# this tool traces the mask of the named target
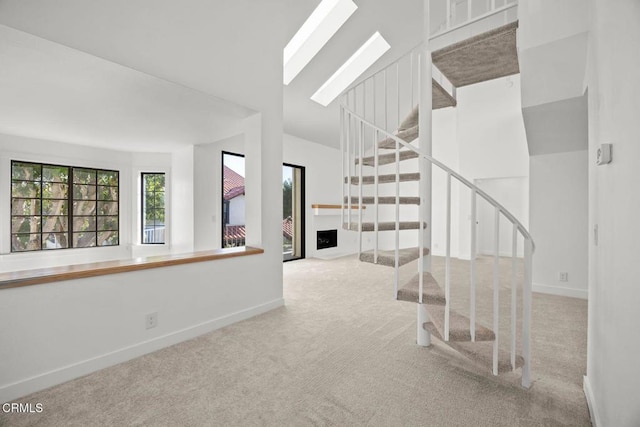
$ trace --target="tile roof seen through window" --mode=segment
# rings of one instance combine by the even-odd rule
[[[243,177],[225,165],[223,165],[223,196],[225,200],[229,200],[240,195],[244,195],[244,177]]]

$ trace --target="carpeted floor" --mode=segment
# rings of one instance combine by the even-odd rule
[[[295,426],[318,425],[353,426],[590,426],[588,411],[582,389],[582,376],[586,369],[587,301],[539,294],[534,295],[532,389],[519,388],[519,372],[495,377],[476,368],[438,341],[426,349],[415,346],[415,304],[393,301],[392,269],[359,262],[354,256],[329,261],[309,259],[284,264],[286,306],[265,314],[148,355],[23,398],[20,402],[43,403],[44,411],[39,414],[0,414],[0,426],[79,426],[109,425],[190,426]],[[485,273],[479,287],[479,300],[490,296],[491,277]],[[503,267],[501,298],[507,300],[510,271]],[[454,264],[454,278],[465,276],[469,264],[458,260]],[[442,273],[442,259],[434,258],[434,277]],[[403,275],[415,274],[415,262],[403,268]],[[453,291],[463,301],[466,290]],[[478,262],[483,272],[491,262]],[[479,320],[487,314],[479,311]]]

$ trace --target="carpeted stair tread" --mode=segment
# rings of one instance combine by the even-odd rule
[[[419,247],[412,247],[410,248],[403,248],[399,250],[399,267],[419,258]],[[378,260],[377,264],[391,267],[395,267],[395,250],[378,250]],[[360,253],[360,261],[365,262],[374,263],[374,251],[370,250]],[[429,248],[424,248],[423,255],[429,255]]]
[[[420,181],[420,174],[417,172],[413,173],[403,173],[399,174],[399,182]],[[391,183],[396,183],[396,174],[383,174],[378,176],[378,184]],[[362,181],[364,185],[368,185],[375,184],[375,176],[363,176]],[[355,185],[359,184],[359,176],[351,176],[351,184]],[[348,179],[349,178],[345,177],[343,182],[348,183]]]
[[[431,305],[443,305],[446,303],[445,296],[443,291],[430,273],[425,272],[423,277],[423,303]],[[397,297],[398,300],[412,302],[418,302],[419,290],[419,272],[406,284],[399,289]]]
[[[378,156],[379,161],[378,165],[384,165],[388,164],[395,163],[396,157],[396,153],[390,153],[384,154]],[[412,159],[419,157],[418,153],[411,150],[404,151],[400,151],[399,157],[401,161]],[[370,166],[375,166],[375,161],[374,156],[363,157],[363,165]],[[359,164],[359,159],[355,159],[355,165]]]
[[[493,363],[493,342],[487,341],[482,342],[459,342],[453,343],[452,348],[453,348],[471,360],[479,366],[485,368],[489,371],[492,371]],[[512,369],[510,358],[510,352],[499,349],[498,352],[498,374],[511,371]],[[524,364],[524,358],[521,356],[516,354],[515,362],[516,364],[516,369],[522,367]]]
[[[401,221],[399,224],[399,230],[411,230],[420,228],[420,221]],[[379,222],[378,231],[392,231],[396,229],[395,222]],[[368,232],[375,231],[374,224],[373,222],[363,222],[362,225],[362,230]],[[343,224],[343,229],[348,229],[352,231],[359,231],[359,226],[357,222],[351,223],[351,227],[347,227],[347,224]],[[423,223],[423,228],[427,227],[427,223]]]
[[[415,106],[405,119],[400,124],[395,134],[399,138],[409,143],[413,141],[418,137],[419,111],[419,107]],[[384,149],[396,149],[396,143],[394,139],[390,138],[386,138],[378,143],[378,147]]]
[[[410,143],[417,139],[419,135],[419,108],[417,105],[403,121],[394,134],[404,141]],[[432,81],[432,110],[449,107],[455,107],[458,101],[449,93],[434,79]],[[392,138],[387,138],[378,142],[378,147],[382,149],[396,149],[396,141]]]
[[[493,341],[459,342],[450,341],[446,344],[471,361],[477,366],[490,372],[493,370]],[[500,349],[498,350],[498,374],[512,371],[510,352]],[[424,326],[431,332],[432,336],[444,342],[442,337],[434,327],[428,323]],[[515,361],[516,365],[516,369],[524,366],[524,358],[520,355],[516,354]]]
[[[410,143],[417,139],[419,135],[419,128],[417,125],[411,128],[399,131],[395,135],[399,138],[408,143]],[[381,149],[396,149],[396,141],[392,138],[386,138],[378,142],[378,147]]]
[[[517,51],[517,34],[518,22],[516,21],[440,49],[432,52],[432,59],[434,64],[449,80],[457,88],[506,76],[519,73],[519,65]]]
[[[449,341],[471,341],[471,336],[469,327],[470,323],[470,319],[450,309]],[[437,330],[440,336],[444,336],[444,329],[445,307],[436,305],[428,305],[427,310],[431,321],[424,325],[431,331],[433,329]],[[477,323],[476,322],[475,341],[491,341],[495,340],[495,335],[493,331]]]
[[[406,205],[412,204],[415,205],[420,205],[420,197],[412,196],[401,196],[399,199],[399,204]],[[392,204],[396,204],[396,196],[379,196],[378,199],[378,203],[388,205]],[[375,196],[366,196],[362,198],[362,205],[371,205],[375,204]],[[359,205],[359,197],[355,197],[351,196],[351,205]],[[346,203],[348,203],[348,196],[345,196],[344,201]]]

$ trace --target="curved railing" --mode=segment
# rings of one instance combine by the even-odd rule
[[[524,362],[522,374],[522,384],[527,388],[530,384],[530,338],[532,277],[531,273],[532,257],[535,247],[534,241],[525,226],[499,202],[458,173],[419,148],[402,139],[396,134],[401,126],[402,111],[411,111],[419,98],[419,84],[415,81],[420,72],[420,54],[412,50],[409,54],[351,88],[343,94],[341,101],[341,148],[343,155],[342,172],[347,186],[343,185],[343,200],[348,208],[342,208],[342,221],[350,230],[355,221],[359,235],[359,252],[362,252],[363,213],[363,167],[367,155],[373,168],[374,210],[374,261],[378,260],[380,210],[379,203],[380,187],[379,176],[380,164],[379,143],[385,140],[385,147],[392,149],[394,157],[391,165],[395,172],[395,242],[395,279],[394,292],[397,297],[400,242],[400,162],[407,154],[418,159],[420,169],[421,185],[430,187],[433,183],[424,181],[427,176],[432,176],[431,168],[435,166],[446,174],[446,196],[445,299],[444,340],[449,341],[451,294],[451,184],[453,179],[471,191],[471,222],[470,263],[471,267],[469,312],[471,339],[475,342],[476,308],[476,286],[477,198],[484,200],[494,209],[493,298],[493,330],[495,334],[493,353],[493,374],[498,374],[499,326],[499,295],[500,219],[505,218],[511,225],[511,240],[512,276],[510,317],[511,365],[516,368],[518,286],[517,273],[519,262],[518,246],[519,240],[523,240],[524,276],[521,287],[522,301],[522,329],[520,337]],[[422,303],[423,285],[424,232],[419,232],[419,303]],[[424,197],[424,191],[420,191],[421,197],[419,223],[423,225],[430,202],[430,190],[426,189],[429,197]],[[353,173],[357,174],[358,189],[357,194],[358,215],[354,218],[351,207],[356,196],[352,190]],[[409,68],[402,72],[400,68],[405,62]],[[398,130],[395,134],[390,128]]]

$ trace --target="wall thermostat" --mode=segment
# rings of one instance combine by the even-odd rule
[[[602,165],[610,163],[612,161],[611,152],[611,148],[612,144],[602,144],[598,147],[597,152],[596,161],[597,165]]]

